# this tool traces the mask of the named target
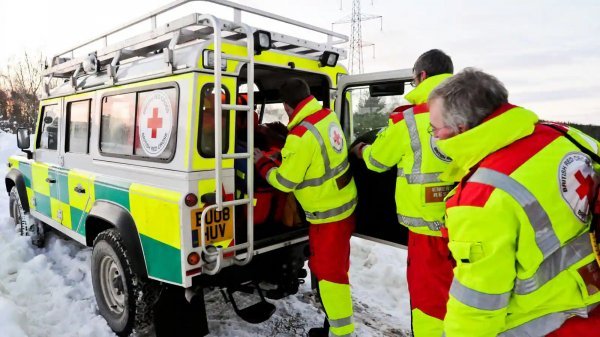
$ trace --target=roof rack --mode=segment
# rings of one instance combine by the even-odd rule
[[[233,9],[233,21],[220,20],[222,24],[221,31],[229,33],[222,35],[223,40],[237,41],[247,38],[241,27],[241,15],[243,11],[322,34],[327,37],[327,41],[323,43],[313,42],[282,34],[271,32],[273,45],[272,49],[293,53],[309,57],[317,58],[325,51],[333,51],[339,54],[342,60],[347,56],[345,50],[334,46],[348,41],[348,37],[344,35],[275,14],[225,0],[179,0],[162,7],[106,33],[58,54],[52,58],[51,64],[45,69],[44,76],[52,78],[71,78],[73,84],[80,73],[90,69],[83,69],[92,62],[92,70],[106,65],[109,74],[113,75],[117,65],[121,62],[136,57],[144,57],[148,55],[154,55],[154,51],[166,49],[166,62],[172,64],[172,52],[176,46],[196,40],[208,40],[213,38],[214,29],[202,14],[193,13],[157,28],[157,16],[190,2],[206,2],[216,4]],[[151,27],[150,31],[108,46],[108,38],[133,26],[149,19]],[[75,51],[90,46],[101,41],[104,48],[89,53],[87,56],[75,57]]]

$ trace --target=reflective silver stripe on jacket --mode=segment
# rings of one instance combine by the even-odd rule
[[[298,183],[293,182],[285,178],[278,172],[276,172],[275,176],[277,181],[283,186],[290,189],[294,189],[298,184]]]
[[[369,162],[374,166],[380,169],[385,170],[389,170],[391,167],[385,165],[381,163],[375,159],[371,156],[369,156]]]
[[[509,176],[494,170],[486,168],[479,168],[468,181],[471,182],[476,182],[489,185],[502,190],[513,197],[521,206],[524,210],[535,232],[535,240],[545,259],[560,248],[560,242],[555,233],[549,217],[533,194],[525,187],[520,183]]]
[[[346,158],[342,163],[333,169],[326,170],[326,172],[324,176],[318,178],[308,179],[305,180],[301,183],[297,185],[296,189],[301,189],[307,187],[312,187],[321,185],[326,181],[336,176],[341,173],[345,172],[349,167],[349,163]]]
[[[589,310],[588,308],[579,308],[562,312],[552,313],[535,319],[499,334],[498,337],[543,337],[556,330],[568,319],[573,316],[587,317]]]
[[[339,328],[344,327],[353,323],[353,317],[351,316],[347,317],[338,319],[328,319],[329,325],[334,328]]]
[[[535,274],[531,277],[526,279],[517,279],[515,283],[515,294],[524,295],[532,292],[538,289],[565,270],[587,256],[593,253],[593,250],[590,241],[589,233],[586,232],[559,249],[542,262]]]
[[[285,187],[290,189],[294,189],[298,184],[298,183],[293,182],[285,178],[277,172],[276,171],[275,176],[275,177],[279,184],[280,184]],[[267,171],[266,178],[268,178],[272,171],[276,169],[278,167],[272,167]]]
[[[416,184],[437,183],[443,181],[439,179],[439,175],[443,172],[427,173],[409,174],[405,174],[402,168],[397,169],[397,177],[406,177],[408,184]]]
[[[498,310],[507,307],[511,295],[511,291],[501,294],[489,294],[477,291],[467,287],[462,284],[454,277],[450,290],[450,294],[459,301],[464,304],[471,307],[482,310]]]
[[[497,171],[485,168],[479,168],[468,181],[491,185],[504,191],[513,197],[523,208],[535,232],[535,240],[544,258],[538,269],[532,277],[525,279],[516,278],[514,292],[520,295],[526,295],[538,289],[568,268],[593,252],[588,234],[584,233],[562,247],[555,233],[548,215],[534,196],[521,184],[512,178]]]
[[[316,127],[312,124],[306,121],[304,121],[299,124],[306,128],[312,133],[318,142],[320,147],[322,157],[324,161],[325,174],[318,178],[307,179],[296,186],[296,189],[300,189],[308,187],[320,186],[326,181],[333,178],[344,171],[349,168],[349,164],[347,158],[339,165],[332,169],[331,167],[330,160],[325,143],[321,135]]]
[[[399,222],[409,227],[427,227],[431,230],[435,231],[439,231],[443,224],[443,222],[439,221],[429,221],[422,219],[424,218],[412,217],[406,216],[401,214],[397,214]]]
[[[337,335],[330,331],[328,336],[331,337],[351,337],[355,335],[352,333],[341,335]]]
[[[440,182],[438,175],[441,173],[435,173],[425,174],[421,173],[422,159],[422,148],[417,125],[414,113],[414,109],[410,108],[402,112],[408,129],[410,139],[410,143],[414,158],[412,173],[404,175],[406,177],[408,184],[419,184]],[[398,171],[398,176],[402,176],[404,172]]]
[[[311,220],[315,220],[320,219],[318,220],[326,219],[342,214],[347,211],[351,209],[355,206],[357,202],[357,198],[355,197],[349,202],[338,207],[325,211],[321,211],[311,212],[305,211],[306,218]]]

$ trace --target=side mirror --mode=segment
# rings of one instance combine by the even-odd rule
[[[21,150],[27,154],[27,158],[30,159],[32,158],[32,153],[29,149],[30,145],[30,137],[29,130],[26,128],[18,128],[17,133],[17,145]]]

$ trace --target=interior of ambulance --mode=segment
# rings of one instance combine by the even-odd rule
[[[326,75],[264,65],[256,65],[254,85],[254,145],[275,161],[281,161],[280,151],[284,145],[287,134],[288,117],[283,108],[279,90],[285,80],[293,77],[302,78],[309,84],[311,92],[324,107],[330,108],[330,81]],[[387,243],[406,245],[407,233],[404,226],[398,225],[394,202],[396,172],[395,168],[381,174],[368,170],[363,161],[350,154],[349,159],[354,178],[359,192],[359,201],[356,212],[357,218],[357,235],[377,239]],[[340,120],[350,144],[349,149],[358,142],[372,143],[381,129],[387,126],[389,115],[397,106],[408,103],[404,100],[404,88],[410,83],[396,82],[357,85],[346,88],[342,96],[344,100]],[[254,179],[254,245],[256,249],[307,235],[308,224],[300,205],[291,193],[283,193],[270,186],[255,170]],[[227,144],[229,137],[224,133],[223,151],[227,151],[228,146],[235,146],[235,153],[247,152],[246,138],[248,122],[246,112],[237,112],[235,116],[235,144]],[[235,174],[235,199],[241,199],[246,196],[246,159],[236,159],[234,164]],[[230,101],[229,95],[235,95],[237,104],[242,105],[247,104],[247,68],[243,67],[239,73],[237,91],[233,93],[222,91],[223,102]],[[247,241],[246,220],[246,206],[236,206],[235,241],[238,245]],[[215,136],[203,134],[202,138],[208,141]],[[223,119],[225,126],[229,117],[225,110]]]
[[[311,92],[324,107],[329,108],[329,94],[330,82],[325,75],[263,65],[256,65],[254,71],[254,107],[255,117],[253,121],[254,125],[254,146],[260,149],[268,156],[276,162],[282,161],[280,152],[284,145],[287,132],[288,117],[284,110],[279,90],[285,80],[294,77],[303,79],[309,84]],[[254,179],[254,228],[255,248],[265,247],[273,243],[287,240],[306,235],[308,226],[300,205],[291,193],[285,193],[277,190],[268,184],[255,170]],[[245,112],[238,112],[236,116],[236,123],[235,152],[239,153],[247,151],[246,140],[246,130],[248,122]],[[246,160],[235,160],[236,198],[243,198],[246,193]],[[239,206],[236,210],[236,244],[246,242],[246,206]],[[248,91],[247,78],[247,67],[241,69],[238,81],[237,104],[245,104]]]

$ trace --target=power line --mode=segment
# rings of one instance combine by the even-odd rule
[[[348,69],[351,74],[360,74],[364,72],[363,54],[362,49],[368,46],[376,46],[372,43],[366,42],[362,40],[362,27],[361,22],[376,19],[380,19],[380,28],[382,31],[382,15],[361,14],[361,5],[360,0],[353,0],[352,11],[351,15],[332,23],[332,29],[335,24],[351,23],[351,38],[349,44],[349,50]],[[342,6],[342,0],[340,1],[340,10]]]

